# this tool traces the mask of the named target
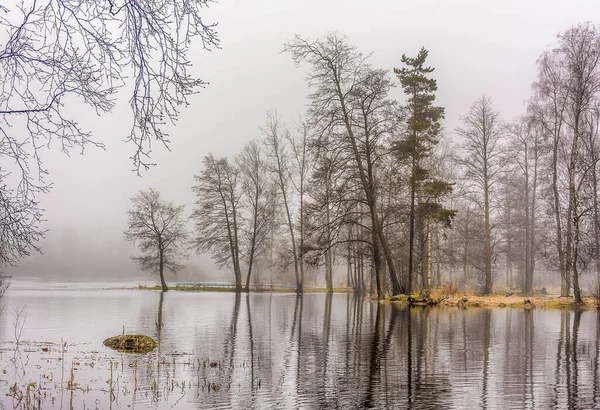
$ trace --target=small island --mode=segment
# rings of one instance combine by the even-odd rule
[[[103,343],[104,345],[115,350],[130,353],[148,353],[156,347],[156,343],[152,337],[144,335],[123,335],[107,338]]]

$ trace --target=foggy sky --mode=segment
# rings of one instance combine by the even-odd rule
[[[16,275],[44,273],[43,264],[59,260],[68,265],[69,257],[80,262],[71,267],[81,276],[100,275],[124,278],[135,275],[135,265],[128,259],[136,250],[122,239],[131,198],[139,189],[158,188],[165,199],[185,205],[188,216],[194,204],[193,175],[199,173],[203,157],[210,152],[216,155],[234,155],[251,139],[259,136],[267,111],[275,108],[287,123],[304,110],[307,92],[305,81],[306,66],[295,67],[289,55],[280,53],[283,43],[298,34],[316,39],[332,31],[348,35],[350,42],[366,53],[373,52],[372,66],[391,70],[399,66],[402,53],[414,57],[422,45],[430,51],[428,61],[436,69],[434,76],[438,81],[437,103],[446,107],[445,133],[450,136],[472,102],[483,94],[490,96],[502,119],[509,120],[523,113],[536,73],[536,59],[544,50],[555,45],[556,35],[573,25],[600,17],[600,1],[431,1],[415,0],[339,1],[223,0],[204,12],[206,22],[217,21],[222,49],[208,52],[196,47],[189,57],[193,63],[192,74],[210,82],[209,86],[189,99],[190,106],[182,109],[179,123],[170,129],[171,153],[156,143],[153,147],[153,160],[159,164],[139,177],[132,170],[131,156],[135,148],[122,142],[132,125],[127,96],[123,92],[114,113],[100,118],[74,101],[66,110],[75,113],[82,125],[92,130],[95,139],[106,144],[106,151],[89,146],[84,156],[72,151],[70,158],[61,154],[56,143],[44,157],[54,189],[41,199],[50,232],[42,245],[45,254],[24,262],[16,269],[6,269],[6,273]],[[208,257],[192,257],[192,261],[208,272],[215,272]],[[404,100],[399,86],[391,96]],[[44,274],[58,275],[56,271]]]

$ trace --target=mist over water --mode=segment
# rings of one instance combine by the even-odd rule
[[[28,385],[32,403],[41,402],[41,408],[186,408],[449,408],[553,408],[592,409],[600,401],[598,322],[597,313],[550,310],[405,308],[357,299],[351,295],[323,295],[203,293],[66,289],[44,290],[14,286],[6,296],[4,313],[0,318],[0,390],[7,394],[15,385],[25,394],[22,402],[2,394],[0,402],[4,408],[25,408]],[[123,332],[153,335],[159,346],[147,355],[118,353],[102,345],[103,339]],[[25,305],[26,315],[18,347],[14,335],[14,311]],[[73,372],[74,389],[67,388]]]
[[[600,409],[600,308],[600,293],[600,24],[600,1],[433,1],[322,2],[184,0],[171,2],[133,1],[0,3],[0,74],[4,78],[0,99],[0,297],[0,409],[380,409]],[[121,353],[102,344],[108,338],[123,344],[141,335],[154,348],[148,353]]]

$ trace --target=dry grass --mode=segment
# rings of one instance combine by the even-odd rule
[[[537,309],[570,309],[595,310],[597,307],[596,301],[592,298],[584,298],[583,305],[575,305],[572,298],[548,297],[534,297],[513,296],[491,295],[487,296],[463,295],[468,299],[464,302],[462,296],[457,298],[453,297],[444,298],[440,303],[441,306],[473,307],[494,308],[503,308],[508,307],[512,308]]]
[[[599,308],[596,298],[590,297],[584,298],[583,303],[579,305],[575,304],[573,298],[563,298],[556,296],[548,295],[520,296],[509,294],[498,294],[483,296],[463,291],[459,291],[456,287],[450,286],[443,286],[431,290],[429,296],[423,299],[421,294],[415,294],[411,295],[412,305],[423,305],[467,308],[471,307],[492,308],[548,309],[559,309],[594,310]],[[395,303],[409,303],[409,297],[405,295],[396,295],[385,300],[384,303],[388,302]]]

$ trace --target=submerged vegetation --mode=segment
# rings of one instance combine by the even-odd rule
[[[145,408],[151,403],[173,400],[174,405],[191,392],[193,397],[201,395],[211,397],[216,394],[232,391],[236,387],[226,381],[235,370],[250,374],[251,368],[245,362],[198,356],[190,352],[159,352],[155,350],[147,355],[123,355],[116,357],[82,345],[66,343],[32,342],[26,341],[19,347],[3,344],[0,348],[0,387],[3,398],[0,405],[9,404],[15,409],[35,410],[58,407],[80,409],[90,408],[86,403],[95,402],[97,408],[127,408],[136,403]],[[254,389],[259,390],[261,386],[260,377],[254,377]],[[197,377],[189,378],[190,373]]]

